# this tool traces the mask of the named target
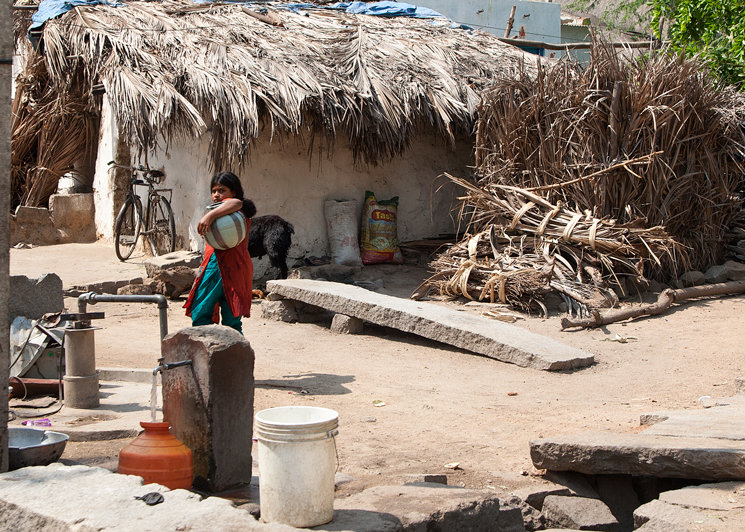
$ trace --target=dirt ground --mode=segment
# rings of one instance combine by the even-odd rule
[[[743,376],[741,366],[745,349],[745,296],[691,302],[673,307],[664,315],[587,331],[561,332],[559,315],[547,319],[524,317],[515,326],[539,333],[595,354],[596,365],[572,372],[549,372],[510,365],[395,330],[367,325],[363,335],[332,334],[327,324],[285,323],[262,319],[260,302],[255,304],[252,317],[244,320],[244,333],[255,351],[256,410],[283,405],[312,405],[332,408],[340,413],[338,444],[339,471],[356,479],[344,489],[349,493],[373,485],[403,483],[408,473],[447,473],[451,485],[505,492],[538,480],[529,456],[529,440],[590,430],[625,432],[639,431],[639,415],[669,409],[700,408],[699,396],[725,397],[734,394],[734,378]],[[157,307],[143,304],[97,304],[95,310],[107,313],[95,338],[98,367],[154,368],[159,351]],[[383,292],[406,297],[427,273],[422,267],[366,267],[366,277],[384,282]],[[63,458],[94,464],[111,464],[127,440],[70,444]],[[169,330],[174,331],[191,324],[177,300],[169,306]],[[482,313],[484,306],[447,303],[468,312]],[[76,309],[76,299],[66,298],[67,308]],[[236,413],[236,421],[250,422],[250,417]],[[107,266],[102,263],[99,279],[106,279]],[[614,341],[619,334],[627,343]],[[445,467],[458,462],[457,469]]]

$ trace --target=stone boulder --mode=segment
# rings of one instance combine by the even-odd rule
[[[147,277],[155,279],[158,272],[182,266],[189,268],[196,268],[201,264],[202,256],[200,253],[189,251],[176,251],[167,254],[149,258],[144,261]]]
[[[621,526],[605,503],[597,499],[591,499],[580,497],[549,495],[544,499],[543,514],[547,527],[564,528],[583,530],[606,531],[614,531],[621,530]]]
[[[346,498],[337,499],[334,505],[335,509],[332,530],[354,530],[358,532],[376,532],[408,530],[439,530],[453,532],[461,532],[479,530],[491,530],[497,532],[525,532],[520,508],[500,501],[492,492],[445,486],[441,484],[422,483],[399,486],[376,486]]]
[[[341,314],[335,314],[332,320],[331,327],[331,331],[340,334],[351,334],[353,335],[362,333],[364,328],[363,322],[361,319],[348,316]]]
[[[261,314],[262,318],[266,319],[291,323],[297,322],[298,318],[294,302],[291,300],[264,300],[261,305]]]
[[[162,294],[171,299],[175,299],[185,293],[188,293],[192,286],[196,277],[196,272],[194,268],[180,265],[167,268],[160,269],[154,272],[152,279],[156,282],[154,289],[156,293]]]
[[[38,245],[51,245],[59,243],[59,237],[52,221],[50,213],[48,209],[39,207],[19,206],[16,210],[14,215],[10,215],[10,245],[13,246],[20,243],[24,243]]]
[[[22,275],[12,275],[9,279],[8,313],[11,321],[18,316],[24,316],[30,319],[40,319],[45,313],[61,312],[64,308],[64,302],[62,281],[59,276],[53,273],[47,273],[38,278],[31,279]]]
[[[728,280],[728,273],[727,269],[722,265],[717,265],[709,267],[705,273],[705,279],[706,283],[713,284],[725,282]]]
[[[57,231],[60,243],[77,242],[94,242],[96,238],[94,197],[92,193],[76,193],[74,194],[56,194],[51,196],[49,202],[49,210],[53,224]]]
[[[162,343],[162,354],[166,364],[191,360],[191,365],[162,370],[164,419],[171,424],[172,433],[192,450],[194,459],[194,486],[198,489],[214,492],[250,485],[252,473],[252,444],[254,381],[254,352],[249,342],[238,332],[221,324],[186,328],[165,337]]]
[[[727,276],[728,280],[734,281],[745,280],[745,263],[730,260],[730,261],[725,262],[724,266],[727,270]]]

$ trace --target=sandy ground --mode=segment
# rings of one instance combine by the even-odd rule
[[[314,405],[336,409],[341,416],[338,443],[339,471],[357,479],[345,489],[352,492],[375,484],[401,484],[408,473],[447,473],[451,484],[503,492],[538,480],[529,456],[529,440],[589,430],[639,431],[639,415],[667,409],[701,408],[697,400],[700,396],[725,397],[734,394],[734,378],[742,376],[745,296],[691,302],[676,306],[664,315],[587,331],[561,332],[558,315],[547,319],[527,317],[514,325],[561,341],[595,354],[596,365],[577,371],[556,373],[518,367],[390,329],[368,326],[362,336],[332,334],[327,324],[287,323],[264,320],[258,303],[251,318],[243,320],[245,335],[255,350],[256,410],[282,405]],[[97,304],[94,310],[107,313],[96,336],[97,366],[154,368],[159,351],[157,307],[143,304]],[[56,245],[45,250],[11,250],[11,273],[35,276],[41,268],[57,268],[67,287],[81,268],[62,268],[67,249]],[[423,269],[405,265],[394,270],[366,268],[367,277],[384,281],[386,293],[406,296],[425,274]],[[111,461],[127,440],[103,444],[71,444],[62,457],[92,463]],[[112,259],[114,251],[96,243],[97,251],[87,258],[88,281],[104,280],[115,268],[130,267]],[[169,310],[169,329],[173,331],[190,325],[182,310],[183,301],[172,301]],[[467,312],[482,312],[481,307],[450,302]],[[236,413],[236,422],[251,422],[246,413]],[[76,299],[67,298],[66,306],[76,308]],[[625,344],[614,340],[617,335],[629,339]],[[444,467],[457,461],[458,469]]]

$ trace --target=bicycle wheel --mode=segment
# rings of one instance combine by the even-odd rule
[[[115,252],[120,261],[124,261],[129,258],[134,250],[141,231],[142,207],[139,198],[133,200],[132,197],[128,197],[117,215],[115,223]]]
[[[150,197],[150,203],[148,207],[148,219],[147,224],[149,241],[153,255],[157,256],[175,251],[175,224],[173,212],[169,202],[165,197],[155,195]]]

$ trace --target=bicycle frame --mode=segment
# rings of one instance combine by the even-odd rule
[[[131,254],[140,236],[146,239],[150,244],[153,255],[157,255],[168,252],[173,251],[175,247],[175,230],[173,214],[170,204],[173,192],[172,188],[163,188],[157,187],[163,176],[162,172],[148,169],[141,165],[134,167],[118,164],[112,161],[108,165],[113,168],[122,168],[131,171],[126,197],[117,217],[115,225],[115,244],[117,255],[121,260],[126,260]],[[137,187],[147,187],[146,191],[139,192]],[[119,248],[124,245],[124,252]]]

